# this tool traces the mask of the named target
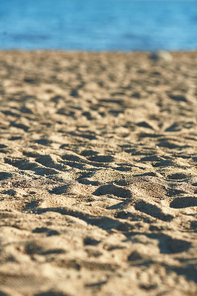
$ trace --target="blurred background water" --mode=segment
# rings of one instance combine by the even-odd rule
[[[142,1],[138,0],[133,1],[131,0],[0,0],[0,49],[25,49],[29,50],[42,49],[76,50],[97,51],[134,51],[138,50],[142,51],[167,50],[192,50],[197,49],[197,0],[174,1],[172,0],[146,0]]]

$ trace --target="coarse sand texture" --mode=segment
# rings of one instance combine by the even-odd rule
[[[197,52],[176,52],[167,55],[168,59],[146,53],[79,53],[40,51],[35,52],[9,51],[0,53],[0,295],[5,296],[151,296],[197,296],[197,76]]]

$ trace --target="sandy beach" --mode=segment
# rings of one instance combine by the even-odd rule
[[[95,295],[102,296],[180,296],[197,295],[197,82],[197,52],[173,52],[168,58],[151,58],[151,53],[93,53],[38,51],[33,52],[17,51],[0,51],[0,247],[0,296],[91,296]]]

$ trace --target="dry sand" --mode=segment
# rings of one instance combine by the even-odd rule
[[[150,59],[149,53],[96,53],[36,52],[0,52],[0,222],[0,295],[68,296],[81,295],[147,295],[168,296],[197,295],[197,130],[196,126],[197,108],[197,53],[172,53],[172,61]]]

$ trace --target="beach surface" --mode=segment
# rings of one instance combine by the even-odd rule
[[[0,53],[0,237],[0,295],[7,296],[57,296],[125,295],[176,296],[197,295],[197,91],[197,52],[175,52],[168,56],[151,57],[150,53],[91,53],[38,51],[34,52],[10,51]]]

